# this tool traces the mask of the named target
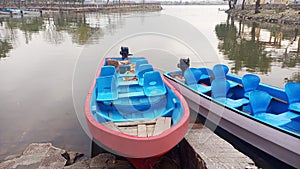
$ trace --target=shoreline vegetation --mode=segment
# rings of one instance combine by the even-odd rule
[[[162,10],[161,4],[159,3],[125,3],[119,2],[121,3],[96,4],[83,4],[79,3],[75,4],[68,3],[70,4],[56,3],[30,3],[19,5],[21,4],[16,3],[6,4],[0,3],[0,9],[8,8],[17,9],[26,9],[42,11],[42,13],[61,12],[113,12],[117,12],[138,11],[158,11]]]
[[[261,22],[278,24],[283,25],[289,25],[300,26],[300,5],[273,5],[267,4],[265,5],[260,5],[259,10],[259,12],[256,12],[255,5],[245,6],[244,10],[243,8],[242,10],[242,6],[239,5],[226,11],[230,16],[236,19],[241,19],[254,21]]]

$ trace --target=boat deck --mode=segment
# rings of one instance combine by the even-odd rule
[[[138,121],[126,122],[113,122],[111,121],[103,123],[102,124],[108,128],[120,132],[130,135],[141,137],[149,137],[161,134],[163,132],[171,127],[171,117],[160,117],[155,120]]]

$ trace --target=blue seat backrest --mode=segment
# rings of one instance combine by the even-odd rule
[[[253,91],[256,90],[260,82],[260,78],[256,75],[252,74],[247,74],[242,77],[242,81],[243,87],[245,92]]]
[[[287,95],[289,104],[297,102],[300,102],[300,83],[292,82],[288,82],[285,86],[285,91]]]
[[[223,64],[217,64],[213,67],[214,79],[221,79],[226,78],[226,76],[229,71],[229,70],[228,66],[227,66]]]
[[[252,111],[252,114],[265,113],[266,113],[267,110],[272,98],[267,92],[261,91],[252,91],[249,95],[249,100]]]
[[[212,96],[214,98],[226,98],[227,93],[230,87],[230,85],[228,81],[224,79],[214,79],[211,84]]]
[[[116,74],[116,70],[114,66],[104,66],[101,68],[100,77],[107,76],[112,76]]]
[[[198,83],[198,79],[199,81],[202,74],[201,70],[189,68],[184,72],[185,83],[188,85],[196,84]]]
[[[151,72],[146,72],[144,75],[144,81],[143,88],[146,96],[153,96],[164,95],[166,92],[166,88],[161,76],[159,72],[157,71],[149,71]]]
[[[150,64],[141,64],[139,67],[138,78],[142,78],[145,72],[153,71],[153,66]]]
[[[199,69],[203,74],[207,74],[210,78],[214,76],[213,71],[211,69],[207,68],[203,67],[205,68],[201,68]]]
[[[140,67],[140,65],[144,64],[148,64],[148,61],[145,59],[140,59],[136,60],[135,66],[135,70],[136,76],[138,74]]]
[[[96,79],[97,95],[97,99],[98,101],[102,101],[113,100],[118,98],[117,88],[117,84],[115,76],[101,76],[103,77],[99,77]]]

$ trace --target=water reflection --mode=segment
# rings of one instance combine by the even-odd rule
[[[247,71],[255,72],[259,72],[266,73],[270,71],[270,64],[272,59],[267,56],[267,52],[264,51],[263,45],[255,39],[257,24],[253,23],[249,36],[245,37],[241,35],[241,26],[238,31],[235,25],[233,19],[228,19],[226,23],[222,24],[218,24],[215,28],[218,39],[221,40],[218,47],[221,52],[226,56],[227,56],[229,60],[234,60],[234,67],[231,69],[236,73],[245,67],[249,70]]]
[[[122,21],[122,13],[107,14],[99,13],[86,13],[81,14],[61,14],[48,16],[38,17],[7,18],[1,18],[0,22],[3,28],[9,34],[9,37],[1,37],[7,39],[14,41],[16,40],[16,31],[21,31],[25,38],[27,45],[32,39],[33,35],[42,32],[44,38],[48,43],[57,44],[61,44],[65,38],[63,34],[67,32],[68,36],[72,36],[72,42],[81,45],[90,44],[98,40],[104,36],[105,32],[112,34],[119,28],[121,28],[123,24]]]
[[[19,18],[0,18],[0,77],[1,81],[0,96],[0,112],[1,116],[0,121],[0,162],[8,155],[19,154],[29,143],[36,142],[51,142],[56,146],[69,150],[79,151],[89,155],[90,140],[82,129],[79,123],[73,106],[72,93],[72,77],[75,64],[77,58],[85,48],[89,48],[83,52],[90,59],[94,59],[96,64],[99,59],[97,46],[101,43],[101,38],[108,34],[115,34],[125,23],[123,16],[128,14],[112,13],[114,14],[91,13],[68,15],[60,14],[56,15],[30,18],[29,17]],[[1,58],[11,56],[5,63]],[[12,121],[19,125],[11,125]]]
[[[12,44],[10,43],[6,40],[2,41],[1,39],[0,41],[0,59],[3,58],[7,57],[8,55],[8,54],[12,48]]]
[[[237,74],[241,71],[261,73],[262,74],[269,74],[273,66],[277,66],[286,69],[299,67],[300,59],[300,43],[299,28],[289,26],[289,27],[252,22],[240,20],[241,21],[235,21],[231,18],[228,17],[226,22],[215,26],[215,31],[218,38],[220,40],[218,48],[228,60],[233,61],[232,71]],[[299,81],[299,71],[293,73],[298,75],[283,79],[289,79],[289,81]]]
[[[66,41],[67,37],[71,37],[72,42],[81,46],[88,44],[98,43],[101,38],[106,34],[114,34],[116,31],[124,26],[123,15],[127,15],[129,14],[119,13],[106,14],[104,13],[83,13],[81,14],[69,14],[45,15],[42,17],[31,17],[9,18],[11,17],[0,18],[0,58],[8,57],[10,55],[8,53],[17,45],[18,39],[23,38],[25,39],[25,44],[29,44],[34,36],[35,35],[39,36],[42,35],[44,41],[56,45],[61,44]],[[20,37],[20,31],[22,37]]]
[[[8,53],[10,52],[13,47],[12,46],[11,39],[12,41],[13,33],[12,35],[8,29],[8,32],[5,28],[4,23],[0,18],[0,61],[2,57],[3,58],[8,57]]]

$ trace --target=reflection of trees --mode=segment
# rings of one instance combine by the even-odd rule
[[[59,43],[63,41],[63,36],[62,32],[66,32],[71,35],[72,39],[73,42],[82,45],[86,44],[91,37],[94,40],[100,39],[100,37],[104,35],[103,34],[98,32],[102,32],[100,27],[93,27],[89,24],[86,21],[86,16],[83,14],[78,14],[76,15],[62,15],[49,18],[45,21],[46,26],[45,37],[52,42]]]
[[[300,83],[300,72],[295,72],[295,74],[294,72],[290,78],[286,78],[286,81],[289,82],[296,82]]]
[[[251,31],[251,39],[249,40],[244,38],[240,36],[240,29],[238,31],[232,19],[230,23],[228,19],[227,23],[221,24],[216,25],[215,29],[218,39],[222,41],[218,45],[219,50],[226,56],[227,56],[229,60],[234,60],[234,67],[233,69],[236,73],[244,67],[246,67],[251,70],[257,72],[267,73],[270,68],[271,58],[267,57],[263,45],[259,42],[255,40],[256,28],[258,25],[254,22]]]
[[[300,34],[299,27],[295,26],[288,25],[278,25],[267,23],[260,23],[259,28],[262,29],[267,29],[270,33],[269,42],[260,42],[267,46],[272,47],[272,51],[274,52],[273,56],[275,56],[272,61],[282,63],[282,68],[289,67],[294,67],[298,64],[300,63],[299,54],[300,56]],[[248,21],[244,21],[245,25],[249,27],[251,27],[252,26],[252,22]],[[286,52],[282,53],[283,49]],[[270,40],[273,39],[272,41]]]
[[[118,28],[123,27],[124,25],[121,13],[106,14],[98,13],[93,13],[91,14],[71,14],[65,15],[63,14],[51,16],[37,17],[9,18],[0,18],[0,33],[1,37],[0,42],[0,58],[7,57],[7,53],[13,48],[14,43],[20,34],[25,37],[25,43],[29,43],[32,39],[34,34],[42,33],[41,34],[46,42],[54,44],[59,44],[63,42],[65,38],[69,36],[72,38],[72,42],[81,45],[90,44],[98,41],[105,34],[114,34]]]
[[[35,33],[39,32],[42,28],[43,21],[42,18],[38,17],[25,17],[23,18],[10,18],[6,19],[7,25],[8,28],[12,30],[14,29],[18,29],[22,31],[23,32],[27,43],[32,39],[32,35]]]
[[[95,18],[105,20],[106,22],[98,24],[90,25],[94,23],[88,23],[87,19],[85,14],[65,15],[64,14],[45,17],[27,18],[28,17],[20,18],[7,18],[2,22],[6,22],[7,28],[5,29],[11,30],[11,34],[17,29],[22,31],[25,37],[27,43],[29,43],[32,38],[32,35],[41,31],[43,31],[43,36],[48,42],[56,44],[63,42],[64,38],[64,33],[68,33],[72,38],[72,42],[82,45],[94,42],[104,36],[104,32],[113,33],[119,26],[123,26],[118,22],[122,22],[121,15],[114,14],[110,15],[106,15],[99,13],[93,14],[88,17]],[[89,41],[90,38],[93,41]]]
[[[8,52],[13,48],[12,45],[12,44],[5,40],[4,41],[0,40],[0,59],[3,58],[7,57]]]
[[[285,56],[281,58],[278,59],[282,61],[282,68],[288,67],[293,68],[291,67],[296,67],[299,62],[300,64],[300,55],[295,53],[290,53],[290,54]]]
[[[89,25],[86,20],[86,16],[84,15],[82,15],[75,18],[75,22],[71,23],[71,25],[74,25],[74,28],[68,29],[68,32],[72,35],[72,39],[74,43],[79,43],[77,44],[83,45],[87,43],[90,38],[93,38],[93,40],[99,39],[101,36],[100,32],[99,34],[100,28],[98,27],[94,28]],[[97,32],[99,33],[96,33]]]
[[[61,32],[63,31],[57,31],[57,27],[56,26],[54,23],[54,22],[53,18],[46,18],[44,19],[44,23],[43,28],[44,26],[43,36],[47,42],[49,42],[53,44],[59,44],[63,42],[63,34]]]

